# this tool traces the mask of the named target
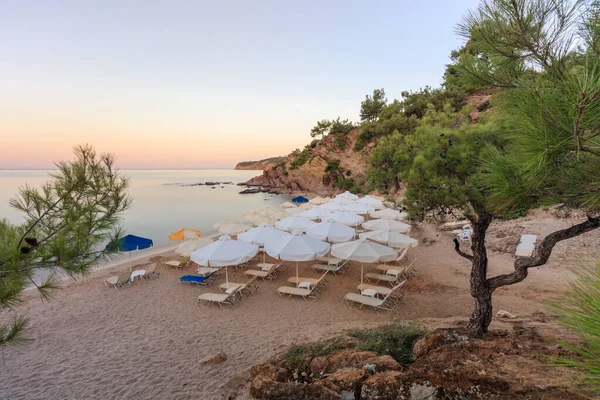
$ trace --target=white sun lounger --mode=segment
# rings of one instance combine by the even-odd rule
[[[129,271],[125,271],[118,275],[109,277],[104,280],[105,285],[113,285],[114,289],[118,289],[118,287],[123,287],[124,284],[130,281],[130,277],[131,275]]]
[[[224,294],[216,293],[205,293],[199,296],[197,301],[200,306],[205,305],[207,308],[212,303],[217,303],[223,310],[223,304],[228,304],[231,308],[234,304],[235,297],[240,287],[229,289],[229,293],[222,293]]]
[[[255,276],[258,277],[262,278],[264,280],[269,279],[273,279],[275,272],[278,267],[278,266],[274,264],[270,268],[270,269],[266,271],[262,270],[249,270],[245,271],[245,275],[249,277]]]
[[[370,290],[375,291],[379,295],[385,297],[395,291],[391,288],[362,283],[357,286],[357,290],[360,294],[364,290]],[[399,284],[397,289],[397,293],[394,293],[394,296],[400,300],[406,296],[402,288],[407,282],[406,279]]]
[[[405,283],[404,281],[392,288],[390,292],[382,299],[377,298],[363,295],[356,293],[351,292],[346,294],[344,298],[348,306],[350,302],[354,302],[360,304],[359,310],[366,305],[374,308],[377,312],[381,310],[389,311],[390,315],[396,308],[397,304],[390,299],[390,298],[395,291],[401,288]]]
[[[319,278],[312,278],[298,277],[294,276],[289,278],[288,279],[287,281],[292,284],[296,285],[302,282],[307,282],[311,284],[312,285],[321,285],[325,286],[328,282],[326,278],[324,277],[327,275],[328,271],[324,271],[326,272]]]
[[[536,247],[537,235],[527,234],[523,234],[516,248],[515,255],[518,257],[530,257],[533,253]]]

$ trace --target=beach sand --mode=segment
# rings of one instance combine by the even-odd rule
[[[202,308],[195,303],[199,294],[218,291],[218,284],[225,280],[224,274],[210,287],[179,285],[178,277],[186,272],[193,272],[195,268],[179,271],[160,268],[161,276],[117,290],[104,286],[104,278],[124,269],[126,265],[98,271],[76,282],[70,282],[49,303],[42,303],[33,290],[25,294],[23,303],[17,311],[28,316],[31,322],[29,336],[35,340],[19,349],[5,351],[0,382],[0,399],[214,399],[227,398],[236,382],[243,381],[251,365],[281,352],[291,343],[330,337],[352,327],[367,327],[391,321],[414,321],[433,327],[451,325],[467,319],[473,305],[469,290],[469,263],[454,252],[450,235],[427,227],[415,233],[423,245],[409,251],[410,260],[416,259],[417,274],[406,286],[406,297],[390,317],[373,311],[347,307],[343,300],[344,294],[355,289],[360,279],[360,264],[353,264],[346,275],[329,277],[330,284],[318,300],[280,299],[276,289],[296,273],[293,265],[275,280],[257,283],[261,289],[230,309],[222,310],[218,307]],[[494,296],[494,311],[505,310],[530,320],[544,313],[546,300],[557,295],[565,288],[566,278],[573,276],[568,268],[581,266],[584,260],[599,259],[600,240],[596,231],[558,245],[548,265],[531,270],[527,280],[519,284],[497,290]],[[491,246],[503,247],[504,252],[490,252],[490,275],[511,271],[514,247],[520,233],[544,233],[570,223],[547,217],[502,222],[494,225],[489,238]],[[216,365],[202,365],[199,360],[220,350],[227,354],[227,361]],[[246,282],[243,270],[229,267],[230,282]],[[300,276],[319,277],[309,268],[310,263],[300,263]],[[501,328],[505,322],[494,319],[493,326]],[[163,259],[168,260],[174,253],[166,253]],[[239,398],[248,398],[246,393],[239,392]],[[5,323],[9,316],[5,312],[2,317]]]

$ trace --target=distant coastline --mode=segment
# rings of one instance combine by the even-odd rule
[[[277,165],[285,161],[287,157],[283,157],[273,157],[256,161],[244,161],[237,164],[234,169],[237,170],[265,170]]]

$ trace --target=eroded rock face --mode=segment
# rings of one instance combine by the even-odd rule
[[[440,329],[425,335],[414,342],[413,347],[413,359],[418,359],[427,355],[431,351],[445,345],[468,340],[468,337],[446,329]]]
[[[359,351],[351,349],[347,349],[334,354],[313,358],[310,364],[311,371],[316,374],[324,374],[333,372],[343,368],[362,368],[368,364],[375,365],[376,372],[392,369],[401,369],[401,365],[390,356],[382,356],[374,352],[366,351]]]
[[[360,385],[365,378],[366,380],[368,372],[363,369],[355,368],[343,368],[327,376],[326,380],[330,381],[342,390],[345,390],[354,392],[358,389],[360,389]]]
[[[310,384],[298,384],[291,382],[278,382],[258,375],[252,382],[250,389],[250,394],[258,399],[281,400],[288,400],[292,399],[303,400],[338,400],[342,399],[341,395],[322,385]]]
[[[387,371],[373,375],[362,383],[360,394],[362,399],[382,400],[402,398],[403,389],[401,381],[403,374],[397,371]]]

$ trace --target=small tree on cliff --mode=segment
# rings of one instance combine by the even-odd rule
[[[316,125],[312,128],[310,134],[313,138],[320,135],[322,139],[326,134],[328,134],[331,128],[333,121],[328,120],[324,119],[325,120],[318,121]]]
[[[475,300],[475,308],[468,325],[473,332],[486,332],[492,317],[492,294],[497,288],[521,282],[527,277],[529,268],[545,265],[557,243],[600,227],[600,75],[597,12],[594,2],[557,0],[492,0],[482,2],[478,9],[468,15],[458,30],[467,39],[475,43],[488,62],[484,63],[466,52],[456,66],[468,77],[499,88],[493,111],[510,122],[510,129],[503,129],[503,138],[510,140],[506,146],[489,146],[481,150],[480,156],[467,160],[478,167],[465,174],[460,164],[445,164],[444,160],[431,160],[442,155],[423,148],[424,155],[414,157],[410,175],[418,183],[410,190],[421,190],[413,196],[407,195],[407,204],[421,212],[431,210],[436,204],[463,210],[473,224],[471,254],[462,251],[455,239],[456,252],[471,262],[471,294]],[[494,218],[506,211],[535,207],[542,202],[563,202],[590,210],[587,220],[547,235],[538,245],[533,257],[516,259],[513,272],[493,277],[487,275],[488,260],[485,243],[486,231]],[[418,176],[419,164],[425,162],[434,164],[422,169],[423,175]],[[459,190],[449,193],[451,187]],[[448,170],[438,169],[441,164]],[[476,138],[464,138],[467,142]]]
[[[368,122],[375,121],[378,119],[381,112],[387,104],[387,100],[384,89],[375,89],[372,96],[366,95],[365,100],[361,103],[361,107],[360,114],[361,121],[366,121]]]
[[[11,206],[24,213],[25,221],[22,225],[13,225],[0,218],[0,308],[8,312],[18,303],[20,295],[27,285],[35,285],[43,299],[51,298],[53,290],[58,288],[58,281],[54,271],[61,271],[72,277],[89,272],[96,263],[107,258],[113,251],[104,248],[108,242],[114,242],[119,236],[118,225],[122,211],[128,208],[131,201],[126,192],[128,180],[120,175],[114,164],[114,157],[110,154],[98,156],[89,145],[75,148],[76,161],[56,163],[56,172],[50,174],[51,180],[37,189],[26,186],[20,190],[20,194],[11,200]],[[15,317],[12,324],[0,327],[0,348],[24,342],[23,333],[27,324],[27,318]],[[48,276],[42,283],[36,283],[34,276],[39,272]]]

